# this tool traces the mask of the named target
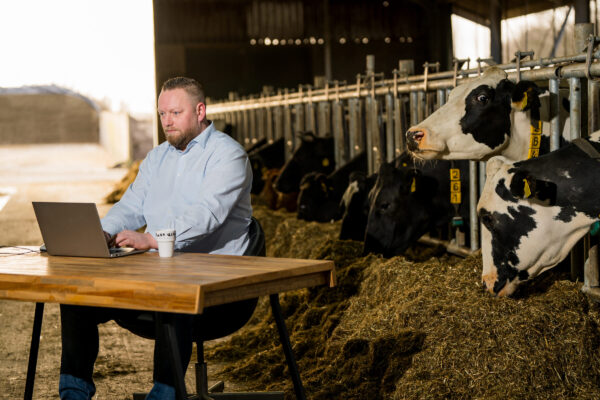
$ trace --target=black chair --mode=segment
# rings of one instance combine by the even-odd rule
[[[203,342],[226,336],[238,330],[248,322],[256,306],[258,298],[213,307],[214,312],[227,314],[226,308],[232,307],[238,310],[242,309],[247,311],[248,318],[242,321],[232,321],[229,326],[222,326],[209,329],[205,326],[200,329],[195,329],[193,337],[197,347],[197,362],[195,366],[197,394],[188,399],[211,400],[227,399],[232,400],[284,400],[284,392],[223,393],[224,383],[220,382],[208,389],[207,366],[204,360]],[[297,369],[296,363],[292,353],[286,328],[282,317],[277,294],[272,294],[270,299],[282,343],[294,385],[297,399],[305,399],[304,390]],[[117,321],[118,324],[138,335],[150,339],[154,339],[156,326],[155,313],[142,313],[135,322]],[[266,256],[265,234],[260,224],[253,216],[249,230],[250,242],[244,255],[259,256]],[[133,393],[133,400],[144,400],[147,393]]]

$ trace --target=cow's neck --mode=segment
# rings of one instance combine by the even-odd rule
[[[528,155],[530,136],[530,112],[517,111],[513,110],[511,113],[511,137],[507,146],[499,153],[511,161],[518,161],[526,159]]]

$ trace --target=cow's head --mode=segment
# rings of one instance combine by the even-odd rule
[[[428,230],[430,215],[428,206],[431,202],[438,185],[433,179],[425,176],[411,164],[404,163],[397,167],[392,163],[383,163],[380,168],[376,183],[369,195],[370,199],[370,207],[365,237],[364,252],[382,253],[385,258],[401,254]]]
[[[522,81],[516,85],[507,79],[507,75],[503,70],[493,67],[486,70],[483,75],[458,86],[451,91],[447,103],[432,114],[425,120],[409,129],[406,134],[408,148],[416,157],[426,159],[445,159],[452,160],[461,159],[482,160],[500,152],[508,145],[511,137],[511,115],[512,109],[523,111],[539,105],[539,90],[532,81]]]
[[[298,219],[309,221],[328,222],[338,217],[339,212],[338,201],[333,194],[332,184],[329,179],[324,173],[312,172],[303,176],[300,183],[300,192],[298,196]]]
[[[296,149],[291,158],[284,166],[278,178],[275,183],[276,190],[283,193],[298,192],[301,178],[306,174],[313,171],[320,172],[327,174],[333,171],[335,167],[334,156],[334,145],[332,137],[316,137],[310,132],[302,133],[300,146]]]
[[[512,295],[519,283],[532,278],[556,265],[566,257],[572,247],[589,229],[594,219],[569,205],[564,206],[561,197],[569,197],[568,192],[563,195],[559,191],[569,191],[574,189],[544,176],[542,180],[527,170],[527,164],[520,163],[514,164],[503,157],[493,157],[487,164],[487,178],[478,206],[478,213],[483,226],[482,233],[483,283],[489,292],[499,296]]]

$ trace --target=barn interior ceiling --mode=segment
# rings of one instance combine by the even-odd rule
[[[316,76],[350,82],[356,81],[357,72],[365,71],[366,54],[375,55],[375,69],[389,76],[397,66],[400,59],[414,59],[415,73],[420,73],[425,62],[439,62],[442,70],[452,68],[452,54],[451,13],[457,14],[483,24],[489,24],[491,4],[497,4],[502,18],[534,12],[567,4],[566,0],[260,0],[153,0],[154,14],[156,77],[157,90],[167,77],[185,74],[196,78],[204,83],[207,93],[215,99],[225,99],[233,92],[240,96],[260,93],[265,86],[274,88],[297,88],[299,84],[313,84]]]

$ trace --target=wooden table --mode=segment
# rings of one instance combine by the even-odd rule
[[[200,314],[205,307],[269,295],[297,394],[299,385],[302,392],[301,381],[292,373],[295,363],[284,322],[279,308],[278,293],[286,291],[320,285],[335,286],[335,269],[332,261],[242,256],[229,256],[193,253],[177,253],[171,258],[160,258],[155,251],[112,259],[50,256],[38,253],[36,247],[28,247],[33,252],[0,257],[0,298],[37,302],[25,396],[31,399],[43,311],[43,304],[47,302],[76,305],[109,307],[170,313]]]

